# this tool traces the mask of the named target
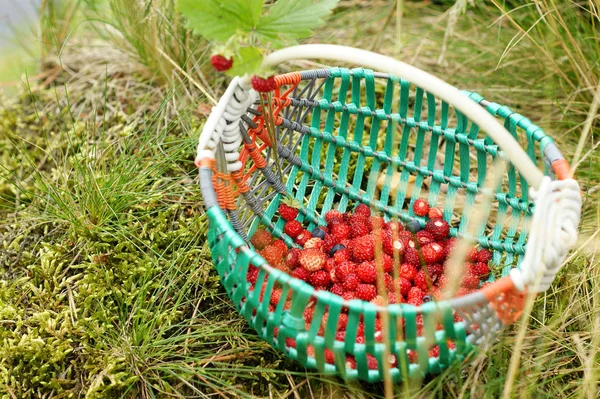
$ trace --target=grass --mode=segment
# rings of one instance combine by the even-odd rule
[[[225,80],[207,69],[207,47],[185,31],[169,0],[148,2],[144,9],[120,0],[68,3],[78,12],[63,19],[65,9],[54,8],[42,35],[46,48],[43,79],[32,79],[15,94],[2,98],[0,110],[0,263],[2,278],[0,288],[0,392],[5,397],[257,397],[382,397],[382,385],[349,384],[302,369],[257,339],[222,292],[205,243],[206,224],[193,161],[198,130]],[[312,41],[344,43],[387,53],[433,72],[460,87],[482,93],[485,97],[507,104],[542,125],[556,139],[567,158],[574,161],[585,198],[580,240],[554,286],[535,300],[530,315],[506,333],[485,353],[466,365],[453,367],[441,376],[398,387],[398,395],[453,397],[596,397],[600,365],[600,269],[598,259],[599,203],[598,114],[592,105],[599,92],[598,5],[595,1],[541,0],[510,8],[502,3],[472,5],[456,20],[442,65],[437,62],[447,27],[447,8],[432,6],[427,2],[402,2],[402,42],[397,43],[395,18],[388,18],[390,2],[344,2],[329,24]]]

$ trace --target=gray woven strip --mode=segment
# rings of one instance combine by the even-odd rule
[[[316,69],[312,70],[305,70],[300,72],[300,73],[302,80],[314,79],[327,78],[331,75],[331,73],[329,69]]]
[[[247,204],[250,208],[254,214],[259,215],[257,216],[262,217],[263,213],[262,207],[259,204],[256,198],[253,194],[252,192],[248,191],[244,193],[243,194],[244,198]]]
[[[229,210],[228,213],[229,219],[231,224],[237,232],[244,240],[245,242],[249,244],[249,240],[244,228],[243,224],[240,220],[238,213],[238,211],[234,209],[235,210]]]
[[[204,205],[206,209],[208,209],[214,206],[218,205],[216,194],[214,190],[212,179],[212,170],[207,167],[199,167],[199,183],[204,201]]]
[[[276,175],[271,171],[269,166],[266,167],[261,169],[260,170],[267,180],[271,184],[274,189],[280,193],[286,193],[285,187],[284,186],[279,177]]]
[[[545,157],[549,162],[551,164],[556,161],[564,159],[564,157],[560,151],[557,147],[553,142],[552,142],[546,144],[543,151]]]

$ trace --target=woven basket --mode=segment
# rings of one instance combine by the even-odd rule
[[[462,93],[431,75],[390,58],[357,49],[325,45],[305,45],[282,50],[267,57],[266,64],[277,65],[291,59],[327,59],[358,64],[378,70],[333,68],[301,71],[275,76],[276,88],[267,99],[271,111],[263,110],[247,77],[235,78],[207,121],[200,139],[196,161],[200,174],[200,182],[209,221],[208,240],[215,266],[226,290],[237,309],[263,340],[307,367],[341,375],[345,380],[381,381],[386,375],[395,381],[439,372],[486,343],[521,314],[526,293],[544,290],[550,285],[576,238],[582,200],[577,183],[570,176],[569,167],[550,137],[526,118],[475,93]],[[323,214],[334,207],[343,212],[362,202],[389,219],[425,221],[413,214],[411,205],[420,197],[443,210],[444,218],[452,225],[451,236],[470,238],[481,247],[493,251],[491,284],[470,295],[425,303],[418,307],[405,304],[380,306],[358,300],[347,301],[327,291],[316,291],[312,286],[270,266],[251,246],[248,239],[261,224],[291,247],[296,244],[282,232],[283,222],[275,213],[283,196],[290,195],[302,202],[299,218],[309,229],[324,223]],[[485,182],[499,159],[509,163],[490,190]],[[344,342],[336,340],[337,321],[341,312],[349,314]],[[277,138],[276,155],[265,125],[265,114],[274,122]],[[245,279],[250,266],[260,270],[255,287]],[[269,305],[271,293],[276,286],[283,290],[277,306]],[[374,332],[377,318],[384,320],[383,343]],[[362,320],[366,342],[356,343],[356,328]],[[315,306],[312,321],[307,329],[304,312],[308,305]],[[477,209],[484,218],[468,231]],[[369,369],[367,355],[377,358],[377,369]],[[439,356],[429,357],[428,350],[439,344]],[[335,356],[332,365],[324,359],[328,349]],[[353,356],[357,365],[347,365],[347,354]]]

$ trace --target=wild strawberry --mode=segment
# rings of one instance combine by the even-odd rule
[[[377,370],[378,366],[377,360],[373,355],[369,354],[367,354],[367,365],[370,370]]]
[[[415,275],[414,280],[414,286],[420,289],[425,292],[429,291],[429,286],[427,277],[423,271],[421,270]]]
[[[281,288],[274,288],[271,294],[270,301],[270,302],[273,306],[277,306],[280,300],[282,292]]]
[[[356,238],[351,241],[348,248],[350,250],[352,257],[355,261],[360,263],[374,259],[374,248],[373,239],[371,235],[367,235],[360,237]]]
[[[435,282],[435,285],[440,288],[444,288],[447,284],[448,283],[448,279],[446,275],[444,274],[438,276]]]
[[[308,282],[310,278],[311,273],[307,270],[302,267],[297,267],[292,271],[291,276],[298,279]]]
[[[295,239],[296,243],[300,245],[300,246],[304,246],[307,241],[312,238],[312,237],[311,233],[307,230],[303,230]]]
[[[433,279],[443,273],[443,268],[441,264],[437,263],[426,266],[427,267],[427,271],[430,277]]]
[[[384,229],[391,231],[400,232],[404,230],[404,226],[397,220],[390,220],[385,224]]]
[[[303,227],[301,223],[299,221],[295,220],[290,220],[285,223],[284,228],[284,232],[289,236],[293,238],[295,238],[303,231]]]
[[[435,237],[429,231],[423,230],[416,233],[416,238],[419,243],[420,247],[431,243],[435,241]]]
[[[343,214],[337,210],[329,210],[325,215],[325,219],[327,223],[328,224],[335,219],[339,219],[342,220],[343,218]]]
[[[228,59],[222,56],[217,54],[218,55],[213,55],[210,59],[211,64],[215,70],[222,72],[228,70],[232,67],[233,63],[233,59],[231,58]]]
[[[352,215],[349,225],[350,227],[350,238],[354,238],[361,237],[370,233],[370,222],[368,218],[357,215]]]
[[[310,308],[306,308],[303,313],[304,319],[307,323],[311,323],[312,321],[315,309],[314,307],[308,307]]]
[[[430,358],[438,358],[440,354],[440,349],[439,345],[435,345],[428,353]]]
[[[407,355],[409,363],[414,364],[418,362],[418,353],[412,350],[407,350]]]
[[[478,252],[476,248],[471,248],[468,252],[467,257],[467,261],[472,262],[477,262],[478,260],[478,256],[479,256]]]
[[[335,285],[334,283],[330,289],[330,292],[339,296],[342,296],[345,291],[344,287],[342,284],[336,283]]]
[[[359,284],[355,291],[355,296],[359,299],[363,300],[364,301],[369,301],[376,297],[377,295],[377,290],[375,286],[371,284]]]
[[[287,347],[296,348],[296,340],[290,337],[289,337],[285,339],[285,342]]]
[[[353,273],[347,275],[343,283],[343,286],[346,291],[354,291],[358,287],[361,282],[361,281],[357,274]]]
[[[341,244],[337,244],[330,252],[330,253],[337,264],[339,264],[349,261],[350,257],[350,254],[347,248]]]
[[[418,199],[414,202],[413,207],[413,211],[415,215],[423,217],[424,216],[428,215],[430,208],[429,204],[424,200],[422,199]]]
[[[377,279],[377,273],[376,268],[373,261],[365,261],[360,264],[356,269],[356,273],[360,279],[363,283],[374,284]]]
[[[450,229],[449,223],[442,219],[431,219],[426,223],[425,230],[426,231],[432,234],[433,237],[437,240],[442,240],[448,237]]]
[[[405,262],[415,266],[420,266],[420,259],[418,251],[414,248],[409,247],[405,249],[403,258]]]
[[[354,210],[354,215],[359,215],[363,217],[368,218],[371,216],[371,211],[368,205],[360,203]]]
[[[323,246],[323,240],[320,240],[322,239],[316,237],[312,237],[305,242],[304,247],[306,249],[313,248],[321,250]]]
[[[330,277],[329,273],[324,270],[319,270],[312,273],[310,279],[310,283],[315,287],[328,287],[330,283]]]
[[[478,277],[471,273],[466,273],[463,277],[462,282],[462,286],[466,288],[473,289],[479,288],[480,280]]]
[[[277,264],[273,265],[275,268],[287,274],[290,274],[292,270],[287,264],[284,257],[284,259],[280,260]]]
[[[395,292],[391,292],[389,293],[388,294],[388,303],[391,304],[398,304],[402,303],[402,297],[397,295]]]
[[[325,270],[328,272],[332,272],[334,269],[336,265],[334,259],[332,258],[328,258],[324,266],[324,270]]]
[[[422,253],[424,261],[428,264],[432,264],[437,263],[443,260],[444,252],[444,248],[438,243],[434,242],[434,243],[426,245],[422,248]]]
[[[248,271],[246,277],[247,281],[251,283],[251,284],[255,284],[257,280],[259,272],[259,268],[258,268],[251,265],[248,267]]]
[[[346,330],[347,325],[348,321],[348,315],[344,313],[341,313],[338,318],[338,331],[341,330]]]
[[[403,277],[399,277],[401,278],[396,279],[395,284],[397,285],[401,295],[406,297],[409,293],[412,287],[411,281]]]
[[[345,367],[349,369],[356,369],[356,362],[355,358],[351,355],[347,355],[346,360]]]
[[[326,348],[324,351],[324,359],[327,364],[334,364],[334,354],[331,350]]]
[[[311,272],[317,271],[323,268],[327,260],[327,255],[321,251],[315,248],[311,248],[302,250],[299,256],[299,261],[302,267],[306,269]]]
[[[447,341],[447,345],[450,350],[452,350],[456,348],[456,343],[449,339]]]
[[[424,291],[417,287],[412,287],[409,291],[407,295],[408,300],[409,299],[414,298],[418,298],[419,300],[423,300],[422,299],[425,294]]]
[[[347,301],[348,301],[352,300],[356,298],[354,291],[346,291],[342,296],[342,298]],[[345,282],[344,285],[346,285]]]
[[[457,290],[456,295],[457,297],[461,297],[469,294],[472,291],[468,288],[463,286],[464,287],[461,287]]]
[[[338,241],[337,240],[333,235],[329,234],[327,234],[324,239],[323,242],[322,249],[325,253],[330,254],[334,246],[336,246]]]
[[[411,264],[407,263],[402,263],[399,270],[399,276],[404,278],[408,280],[408,281],[412,281],[417,273],[417,270],[415,266]]]
[[[481,262],[479,262],[475,264],[470,268],[471,273],[478,278],[483,281],[488,279],[490,271],[489,267],[488,267],[487,263]]]
[[[261,251],[261,254],[266,261],[272,266],[275,266],[283,257],[284,253],[279,246],[274,243],[269,245]]]
[[[341,222],[343,223],[339,223],[332,225],[331,230],[331,234],[336,238],[337,242],[341,242],[341,241],[350,237],[350,226],[346,223]]]
[[[387,273],[391,273],[394,269],[394,260],[391,256],[384,253],[381,258],[382,265],[383,269],[383,271]]]
[[[258,92],[263,93],[272,91],[276,88],[276,84],[275,80],[273,76],[271,76],[265,79],[254,74],[251,79],[251,84],[254,90]]]
[[[438,208],[433,207],[429,209],[428,216],[431,219],[439,219],[443,218],[443,211]]]
[[[356,267],[354,263],[346,261],[336,265],[335,271],[336,275],[341,281],[345,281],[348,275],[355,273]]]
[[[384,286],[385,286],[387,291],[393,289],[393,282],[394,280],[391,274],[387,273],[384,273],[383,276],[383,280]]]
[[[291,248],[285,257],[286,264],[291,268],[294,269],[299,266],[299,255],[301,251],[297,248]]]
[[[384,218],[378,215],[373,215],[369,217],[370,221],[371,230],[384,229],[385,225]]]
[[[250,241],[255,248],[255,249],[260,250],[264,249],[267,246],[272,242],[272,237],[270,233],[266,230],[261,228],[261,229],[256,230],[256,231],[253,235]]]
[[[279,239],[273,241],[271,245],[277,247],[282,253],[282,258],[287,253],[288,249],[287,245],[285,244],[283,240]]]
[[[482,262],[487,264],[492,258],[492,253],[487,249],[480,249],[478,252],[478,262]]]
[[[407,304],[415,306],[419,306],[423,304],[423,302],[422,298],[414,297],[409,297],[407,300]]]

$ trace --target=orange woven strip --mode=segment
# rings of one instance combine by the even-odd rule
[[[245,147],[248,151],[248,153],[251,158],[254,162],[257,167],[263,169],[266,165],[266,161],[262,156],[255,143],[253,142],[254,143],[245,144]]]
[[[233,190],[230,174],[222,173],[217,171],[213,175],[213,184],[216,193],[217,199],[222,209],[232,210],[236,208],[235,199],[235,194]],[[230,184],[226,184],[227,181]]]
[[[212,169],[212,170],[216,170],[216,163],[215,159],[208,158],[204,158],[199,161],[197,159],[195,162],[196,167],[200,168],[201,167],[208,167]]]
[[[232,176],[235,181],[238,188],[237,193],[244,193],[249,191],[250,190],[248,185],[244,182],[244,173],[241,169],[231,174],[233,175]]]
[[[486,297],[492,308],[496,313],[497,317],[506,325],[511,324],[517,320],[523,312],[524,302],[527,292],[520,292],[515,286],[510,276],[506,276],[481,290],[482,294]]]
[[[552,167],[555,173],[559,180],[563,180],[572,178],[574,176],[573,175],[571,171],[569,163],[564,159],[560,159],[558,160],[557,160],[552,163]]]

